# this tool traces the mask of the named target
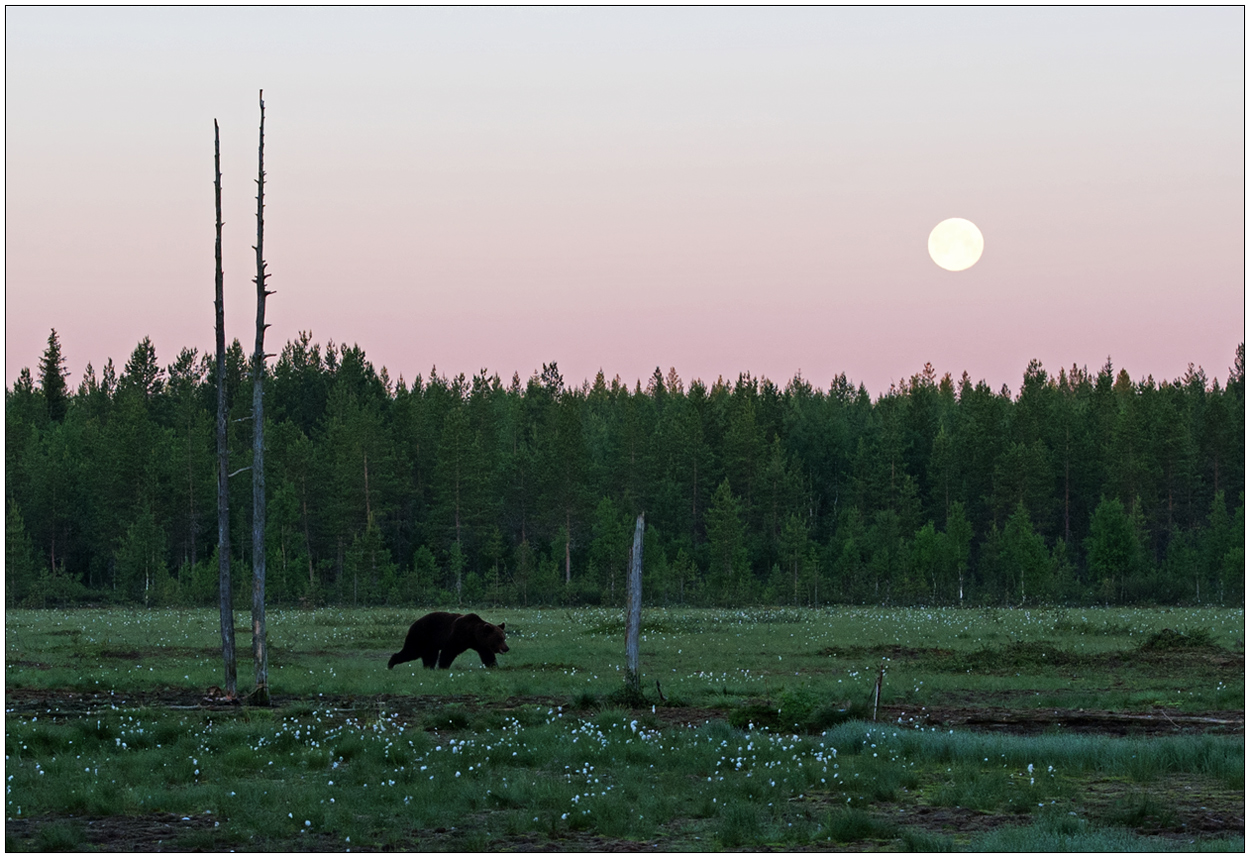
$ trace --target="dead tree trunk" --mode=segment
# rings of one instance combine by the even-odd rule
[[[644,521],[645,514],[641,513],[637,517],[630,560],[630,568],[627,587],[626,652],[627,667],[626,684],[627,692],[637,696],[641,696],[641,682],[639,668],[639,637],[641,621],[641,592]]]
[[[216,440],[217,444],[217,495],[220,626],[225,677],[225,694],[230,699],[237,697],[237,678],[230,559],[228,489],[228,459],[224,313],[224,279],[222,253],[222,216],[219,129],[215,119],[215,202],[216,206],[215,285],[216,376],[217,386]]]
[[[263,429],[263,382],[265,371],[264,337],[266,297],[270,294],[265,287],[267,276],[263,254],[264,160],[264,106],[262,89],[260,96],[260,126],[258,164],[256,271],[257,303],[255,345],[252,368],[253,396],[253,519],[252,523],[253,571],[252,635],[255,672],[255,687],[250,698],[258,705],[269,705],[268,671],[265,614],[265,520],[264,438]]]

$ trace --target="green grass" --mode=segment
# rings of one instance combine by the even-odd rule
[[[1186,810],[1199,795],[1211,812],[1244,818],[1244,739],[1239,735],[1111,736],[1051,731],[1037,735],[979,733],[867,721],[877,670],[886,665],[883,703],[920,710],[958,696],[1042,711],[1060,696],[1075,708],[1131,708],[1130,694],[1168,695],[1180,710],[1240,709],[1245,679],[1232,640],[1242,629],[1238,611],[649,611],[642,649],[646,705],[621,707],[623,648],[616,610],[479,610],[485,618],[508,621],[510,652],[489,672],[468,652],[451,671],[426,671],[417,664],[385,669],[413,617],[410,612],[322,610],[271,614],[272,709],[207,710],[196,706],[205,688],[221,682],[215,617],[208,611],[18,611],[6,613],[6,805],[9,849],[90,849],[88,820],[172,820],[171,842],[184,849],[507,849],[549,844],[562,849],[603,849],[603,839],[660,844],[674,849],[830,846],[916,851],[987,850],[1238,848],[1235,836],[1188,837]],[[964,830],[959,813],[995,819],[992,831]],[[251,666],[241,661],[239,673],[246,691]]]
[[[1043,853],[1052,852],[1103,852],[1244,851],[1244,838],[1232,838],[1199,843],[1138,835],[1129,829],[1117,827],[1093,827],[1074,817],[1057,817],[1045,816],[1026,826],[1002,828],[974,839],[969,846],[970,851]]]

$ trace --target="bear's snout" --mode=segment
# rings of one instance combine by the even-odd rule
[[[506,642],[501,642],[499,652],[506,653],[510,650]]]

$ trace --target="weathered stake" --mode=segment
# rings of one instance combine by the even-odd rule
[[[639,668],[639,636],[641,620],[641,591],[644,521],[645,513],[639,513],[636,522],[627,587],[626,658],[627,664],[626,687],[629,692],[641,696],[641,682]]]

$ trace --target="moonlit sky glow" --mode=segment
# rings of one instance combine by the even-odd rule
[[[38,362],[51,328],[57,328],[74,387],[87,363],[121,365],[146,334],[165,365],[185,346],[213,350],[213,118],[222,124],[227,332],[250,351],[253,334],[257,90],[266,98],[266,255],[270,277],[268,352],[308,329],[317,341],[357,343],[393,377],[488,370],[509,379],[556,360],[568,383],[618,374],[628,383],[674,365],[683,379],[765,375],[782,385],[797,372],[822,388],[840,371],[875,395],[924,366],[1018,389],[1025,365],[1101,367],[1108,355],[1135,378],[1176,379],[1192,360],[1223,381],[1244,333],[1244,12],[1241,8],[1051,9],[121,9],[6,9],[6,385]],[[985,234],[986,254],[956,277],[931,263],[925,242],[934,224],[953,215],[968,218]]]

